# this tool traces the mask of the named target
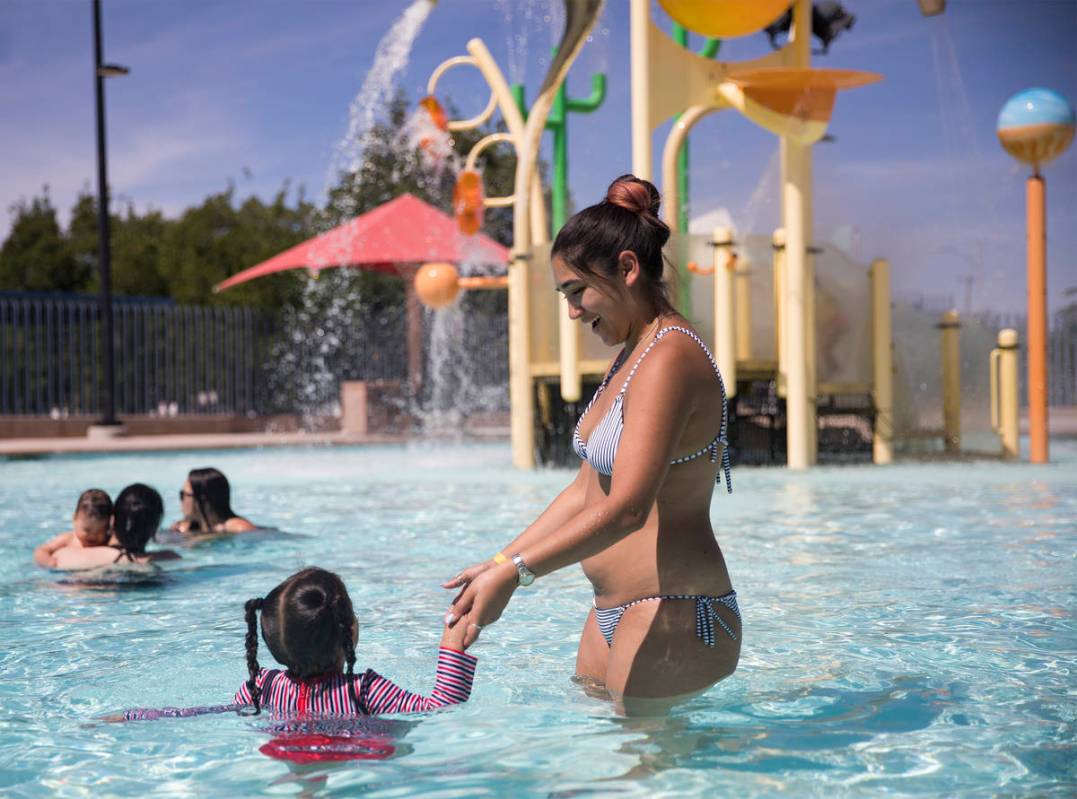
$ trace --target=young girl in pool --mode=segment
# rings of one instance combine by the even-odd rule
[[[276,714],[330,716],[427,711],[464,702],[470,697],[477,658],[462,651],[468,622],[444,629],[439,650],[433,690],[428,697],[405,690],[371,669],[355,675],[355,646],[358,636],[358,624],[348,592],[338,575],[313,566],[291,576],[263,598],[250,599],[244,604],[247,624],[246,649],[249,678],[234,695],[233,705],[201,708],[132,709],[123,712],[122,720],[155,719],[250,707],[256,715],[264,707]],[[286,670],[260,668],[258,657],[258,614],[261,610],[261,635],[273,656]]]

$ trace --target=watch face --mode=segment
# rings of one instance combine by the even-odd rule
[[[521,556],[515,555],[512,560],[518,571],[518,584],[521,586],[527,586],[534,582],[535,577],[534,573],[529,570],[525,564]]]

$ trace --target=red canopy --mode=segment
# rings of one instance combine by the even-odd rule
[[[398,265],[432,262],[477,263],[504,267],[508,260],[509,250],[484,234],[467,237],[459,233],[453,218],[410,194],[404,194],[336,228],[291,248],[261,263],[236,274],[215,286],[214,291],[219,292],[256,278],[282,271],[300,268],[315,270],[337,267],[349,267],[396,273]]]

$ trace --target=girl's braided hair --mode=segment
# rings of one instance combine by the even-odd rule
[[[349,695],[356,711],[361,713],[361,705],[355,688],[354,671],[355,655],[353,635],[354,610],[343,582],[337,574],[312,566],[296,573],[273,589],[266,597],[248,600],[245,604],[245,615],[247,624],[246,649],[249,678],[247,683],[256,715],[260,710],[261,690],[255,683],[260,669],[257,659],[257,611],[262,611],[261,628],[262,636],[275,659],[288,667],[292,676],[301,679],[338,669],[342,655],[345,662]]]

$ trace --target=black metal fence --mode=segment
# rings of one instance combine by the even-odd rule
[[[116,409],[120,415],[177,415],[305,413],[315,415],[333,411],[341,380],[396,380],[409,391],[407,317],[403,301],[368,306],[352,297],[333,305],[340,286],[327,286],[317,301],[273,313],[245,308],[181,306],[166,300],[115,297],[113,306]],[[104,382],[101,366],[101,318],[96,296],[0,292],[0,415],[67,416],[99,415],[103,410]],[[421,342],[425,378],[419,395],[410,399],[423,408],[431,402],[438,382],[450,381],[448,401],[473,401],[477,388],[485,410],[507,408],[507,321],[503,298],[464,296],[449,333],[430,313],[424,314]],[[450,352],[444,352],[446,334],[452,338]]]
[[[250,309],[182,306],[155,300],[116,298],[113,307],[117,413],[136,415],[153,413],[163,415],[225,413],[257,411],[260,380],[259,360],[270,321]],[[0,414],[51,415],[95,415],[102,411],[104,385],[101,369],[101,320],[98,302],[92,296],[0,294]]]

